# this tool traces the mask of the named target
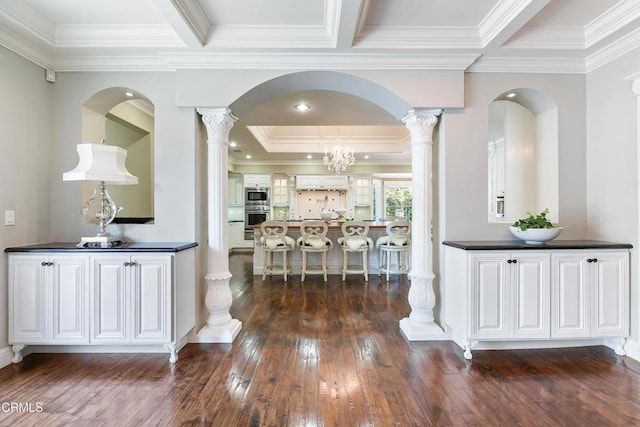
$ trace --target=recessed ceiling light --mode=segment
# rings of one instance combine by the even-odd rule
[[[128,97],[132,97],[134,96],[132,92],[127,92],[124,94]]]
[[[308,159],[312,159],[314,157],[310,154],[309,154],[305,157]]]
[[[514,92],[512,92],[506,95],[508,98],[512,98],[516,96],[516,93]]]
[[[304,103],[299,103],[301,104],[297,104],[295,107],[296,110],[302,112],[306,111],[310,109],[310,107],[309,105]]]
[[[231,141],[229,145],[232,147],[236,147],[237,145],[238,144],[234,141]]]
[[[245,159],[250,159],[253,157],[249,154],[248,153],[245,157],[247,158]]]
[[[369,159],[369,155],[365,155],[364,158],[365,159]]]

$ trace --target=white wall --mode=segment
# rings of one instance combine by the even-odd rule
[[[588,150],[587,154],[588,224],[588,237],[594,239],[627,242],[634,245],[631,257],[631,337],[634,342],[636,359],[640,359],[640,302],[638,250],[638,230],[637,145],[637,115],[636,100],[631,88],[632,82],[624,78],[640,71],[640,49],[636,49],[623,57],[593,71],[587,76],[587,144]]]
[[[52,85],[44,80],[45,70],[0,47],[0,127],[2,138],[0,142],[0,244],[2,251],[7,247],[49,241],[49,219],[50,189],[49,185],[52,93]],[[0,258],[0,366],[2,365],[3,351],[7,345],[8,340],[7,295],[7,258],[4,254]],[[4,210],[14,210],[16,222],[14,226],[4,226]]]

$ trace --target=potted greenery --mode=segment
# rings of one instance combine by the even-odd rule
[[[555,238],[560,234],[562,227],[556,227],[550,222],[546,216],[550,211],[546,209],[536,215],[527,212],[528,217],[517,220],[510,228],[511,233],[517,238],[525,241],[526,244],[540,245]]]

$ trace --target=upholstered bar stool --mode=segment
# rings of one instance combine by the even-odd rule
[[[301,277],[301,281],[304,281],[305,275],[314,274],[322,274],[325,282],[327,279],[327,253],[333,246],[331,240],[326,237],[328,230],[328,226],[326,222],[317,220],[307,220],[302,222],[300,226],[301,236],[296,243],[300,249],[302,258]],[[310,266],[308,265],[308,253],[321,253],[321,266]]]
[[[368,237],[369,225],[363,221],[349,221],[342,224],[341,228],[343,236],[338,238],[337,242],[340,246],[343,252],[342,280],[345,281],[347,274],[363,274],[366,282],[368,279],[368,267],[369,249],[373,249],[373,243],[372,239]],[[349,267],[348,260],[349,253],[360,253],[362,256],[362,263],[358,266],[353,265]]]
[[[291,274],[291,260],[290,253],[295,246],[295,240],[287,235],[288,228],[286,223],[281,221],[266,221],[261,224],[261,235],[260,240],[263,250],[263,272],[262,279],[264,280],[267,274],[271,275],[276,274],[283,274],[285,283],[289,274]],[[281,266],[274,266],[274,254],[281,254]]]
[[[380,262],[378,275],[384,272],[388,282],[390,274],[405,274],[409,272],[409,257],[411,249],[411,226],[410,222],[403,220],[399,220],[388,223],[386,227],[386,234],[377,239],[376,246],[380,251],[379,258]],[[393,267],[391,258],[393,253],[397,253],[397,264]]]

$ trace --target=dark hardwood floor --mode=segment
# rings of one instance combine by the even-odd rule
[[[233,344],[188,344],[179,354],[179,361],[171,367],[166,354],[32,354],[21,363],[0,369],[0,426],[36,425],[41,426],[414,426],[443,425],[564,426],[640,425],[640,362],[617,356],[607,347],[506,351],[476,351],[472,362],[464,360],[461,349],[450,342],[407,342],[399,332],[398,321],[410,312],[407,300],[408,280],[394,276],[389,284],[372,275],[368,284],[358,275],[350,276],[345,284],[335,275],[325,284],[320,276],[308,277],[303,285],[297,275],[286,285],[279,276],[264,281],[251,275],[251,255],[239,254],[231,256],[233,317],[242,321],[244,326]],[[7,403],[31,404],[32,412],[10,412]]]

